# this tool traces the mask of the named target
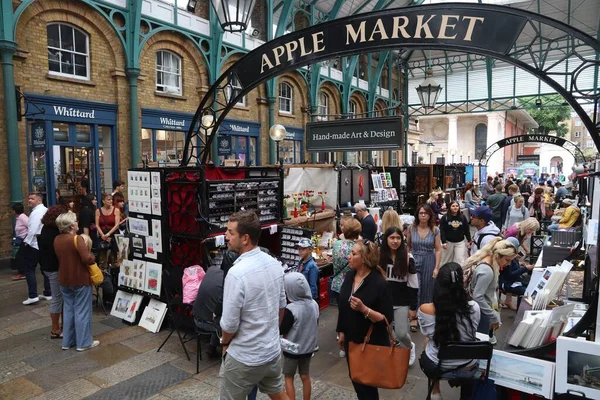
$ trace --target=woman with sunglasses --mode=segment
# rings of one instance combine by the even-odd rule
[[[401,347],[411,348],[409,365],[413,364],[415,360],[415,348],[410,336],[408,328],[408,323],[409,319],[416,322],[418,291],[418,278],[413,257],[408,252],[406,243],[401,229],[393,225],[384,232],[380,253],[379,265],[386,269],[388,286],[392,298],[394,313],[394,331]],[[411,330],[416,331],[417,327],[416,324],[411,326]]]
[[[413,224],[407,233],[408,251],[414,256],[419,283],[418,305],[433,302],[433,294],[434,280],[439,269],[441,257],[441,248],[440,231],[435,225],[435,216],[432,209],[429,205],[425,204],[417,208],[417,212]]]
[[[392,324],[394,314],[392,300],[389,295],[385,274],[382,268],[378,266],[379,252],[376,244],[368,240],[358,241],[352,248],[349,260],[350,270],[346,275],[339,295],[337,328],[339,349],[348,353],[349,342],[362,343],[370,327],[374,323],[374,328],[370,338],[370,344],[385,346],[390,346],[386,324],[382,321],[386,318]],[[352,381],[358,400],[379,400],[378,388]]]

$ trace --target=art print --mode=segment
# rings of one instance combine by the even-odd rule
[[[133,294],[128,306],[125,317],[123,319],[128,322],[134,323],[136,319],[138,311],[142,301],[143,301],[143,296],[141,295]]]
[[[395,188],[390,188],[390,193],[392,200],[398,200],[399,198],[397,192]]]
[[[162,275],[162,265],[157,263],[147,262],[146,265],[146,279],[144,291],[149,293],[153,295],[160,296],[161,291]]]
[[[145,249],[144,238],[138,237],[132,237],[132,247],[136,249]]]
[[[156,251],[156,252],[161,253],[163,252],[162,245],[162,235],[161,220],[156,219],[152,219],[152,236],[154,239],[154,247]]]
[[[495,384],[501,386],[517,390],[521,392],[537,395],[550,399],[553,395],[555,363],[536,359],[498,350],[494,350],[489,373],[489,377],[494,380]],[[484,372],[487,365],[487,360],[479,360],[478,374]]]
[[[160,187],[158,186],[152,186],[151,189],[151,195],[152,199],[160,199]]]
[[[140,321],[138,326],[145,328],[151,332],[155,333],[159,331],[165,316],[167,307],[166,304],[152,298],[144,310]]]
[[[154,241],[154,237],[150,236],[149,236],[147,237],[146,238],[145,245],[146,243],[145,249],[146,249],[145,253],[145,257],[155,259],[157,259],[157,252],[155,248]]]
[[[143,290],[144,286],[145,278],[146,266],[146,262],[142,260],[134,259],[133,262],[133,270],[132,283],[131,285],[134,289]]]
[[[130,293],[118,290],[113,302],[113,306],[110,314],[116,317],[121,319],[125,318],[131,302],[133,295]]]
[[[149,228],[149,224],[147,220],[130,217],[128,221],[129,232],[133,234],[137,234],[143,236],[148,236],[150,235]]]
[[[151,177],[151,185],[158,187],[160,189],[161,180],[160,177],[160,172],[152,172],[150,173]]]
[[[152,212],[150,212],[154,215],[161,216],[162,214],[161,206],[161,202],[160,197],[158,198],[152,198],[151,203]]]
[[[115,235],[117,245],[119,253],[119,256],[121,260],[126,260],[129,258],[130,248],[129,250],[130,244],[130,238],[123,235]]]
[[[598,377],[600,368],[600,343],[575,339],[562,336],[557,338],[556,355],[556,387],[555,391],[558,393],[566,393],[570,391],[582,393],[588,398],[592,399],[596,399],[600,398],[600,378]]]
[[[378,174],[371,174],[372,181],[374,190],[378,190],[383,189],[383,183],[380,175]]]

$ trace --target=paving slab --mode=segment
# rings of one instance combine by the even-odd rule
[[[194,379],[188,379],[180,384],[163,391],[161,394],[170,399],[177,400],[185,400],[189,399],[204,400],[209,400],[218,399],[219,392],[219,388],[207,384]]]
[[[74,351],[65,351],[61,350],[62,341],[56,340],[52,342],[53,346],[47,349],[47,351],[24,359],[24,361],[38,369],[40,369],[56,364],[60,363],[65,360],[72,358],[78,355],[78,353]]]
[[[139,335],[122,341],[121,343],[131,348],[136,351],[141,352],[146,352],[153,349],[158,349],[158,348],[168,335],[168,331],[164,331],[157,333],[146,332]]]
[[[188,360],[183,353],[180,356],[180,357],[169,363],[174,366],[190,373],[191,374],[196,374],[196,358],[195,353],[190,354],[192,360]],[[220,357],[216,358],[208,358],[206,354],[205,354],[199,364],[199,371],[202,371],[215,365],[220,365]]]
[[[87,358],[85,352],[77,352],[73,347],[72,349],[63,351],[76,354],[72,357],[53,364],[29,374],[25,377],[47,391],[49,391],[61,386],[65,385],[74,380],[78,379],[82,379],[104,368],[100,363]],[[94,349],[88,351],[94,351]]]
[[[3,330],[0,330],[0,341],[4,340],[5,339],[13,337],[13,335]]]
[[[123,322],[123,320],[110,315],[107,318],[102,321],[102,324],[113,327],[118,329],[131,326]]]
[[[8,327],[22,323],[38,319],[42,319],[41,316],[31,311],[25,311],[21,312],[14,313],[14,312],[10,315],[0,318],[0,330],[3,330]]]
[[[97,336],[115,329],[114,327],[108,326],[102,323],[98,322],[94,322],[92,326],[92,336],[95,338]]]
[[[122,382],[111,387],[97,392],[86,399],[91,400],[110,400],[117,399],[142,400],[160,392],[168,387],[176,384],[188,378],[191,374],[174,367],[169,364],[164,364],[140,374],[128,380]]]
[[[193,378],[214,387],[219,388],[220,386],[220,380],[219,375],[220,367],[220,363],[201,371],[199,374],[195,374]]]
[[[0,383],[6,382],[15,378],[23,376],[35,370],[32,366],[22,361],[17,361],[17,362],[0,365]]]
[[[95,340],[99,340],[101,344],[107,344],[118,343],[127,339],[133,337],[140,335],[148,331],[138,326],[127,326],[121,329],[113,329],[109,331],[103,333],[94,337]]]
[[[30,357],[47,352],[51,346],[49,337],[28,342],[16,347],[12,347],[3,351],[0,349],[0,364],[8,362],[21,360]],[[7,342],[11,342],[10,341],[4,341],[0,343]]]
[[[158,352],[154,351],[150,351],[136,356],[112,366],[103,369],[94,373],[90,379],[95,383],[104,388],[115,385],[119,383],[127,380],[161,365],[169,362],[177,358],[178,356],[165,351]]]
[[[110,366],[126,360],[139,354],[139,353],[132,349],[119,343],[107,345],[101,344],[96,348],[86,352],[85,356],[87,359],[95,361],[103,367]]]
[[[41,316],[45,317],[49,317],[50,314],[49,309],[50,308],[49,304],[46,304],[31,311],[34,313]]]
[[[85,379],[77,379],[33,398],[32,400],[79,400],[100,390],[100,388]]]
[[[37,319],[17,324],[4,328],[4,332],[5,331],[13,335],[19,335],[40,329],[46,327],[51,327],[51,318],[41,318]]]
[[[12,399],[27,400],[42,393],[43,393],[43,389],[27,379],[23,377],[13,379],[2,384],[0,384],[0,399]]]

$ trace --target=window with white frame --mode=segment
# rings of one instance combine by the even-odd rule
[[[354,100],[350,100],[348,110],[348,118],[350,119],[352,119],[356,118],[357,108],[357,104]]]
[[[283,113],[292,114],[293,110],[293,93],[291,85],[285,82],[281,82],[279,85],[279,111]]]
[[[228,100],[232,98],[237,96],[241,92],[242,88],[241,84],[236,76],[232,76],[230,83],[226,88],[226,96]],[[247,96],[243,96],[236,104],[236,105],[245,107],[247,104]]]
[[[578,138],[581,137],[581,133],[580,131],[576,131],[575,133],[574,131],[574,137]]]
[[[594,141],[590,139],[589,138],[586,142],[586,148],[591,148],[595,147]]]
[[[582,121],[580,120],[575,120],[575,126],[579,127],[580,126],[582,125]]]
[[[328,120],[329,109],[328,108],[329,98],[327,94],[323,92],[319,92],[318,103],[318,113],[317,120],[321,121],[325,121]]]
[[[50,74],[77,78],[90,79],[89,69],[89,39],[87,34],[80,30],[69,25],[57,23],[47,25],[48,58]]]
[[[393,151],[395,150],[391,151],[391,157],[390,166],[398,166],[398,151]]]
[[[170,51],[162,50],[156,52],[156,91],[163,93],[177,95],[182,95],[182,90],[181,63],[181,58]]]

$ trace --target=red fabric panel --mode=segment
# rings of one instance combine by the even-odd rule
[[[236,180],[245,179],[246,175],[245,170],[223,169],[223,168],[207,166],[205,172],[207,180]]]

